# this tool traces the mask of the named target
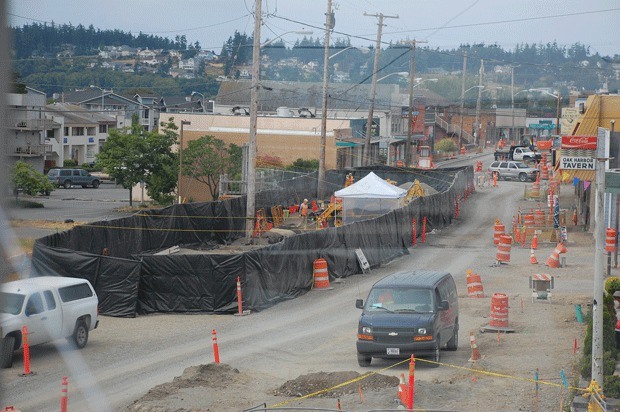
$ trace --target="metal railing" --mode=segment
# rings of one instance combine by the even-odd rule
[[[435,123],[449,134],[454,134],[458,135],[468,143],[470,144],[474,141],[474,137],[469,133],[461,129],[460,125],[449,123],[442,118],[437,114],[435,116]]]
[[[52,145],[27,145],[25,146],[17,146],[12,154],[14,155],[21,156],[25,155],[32,156],[40,156],[46,154],[52,153]]]

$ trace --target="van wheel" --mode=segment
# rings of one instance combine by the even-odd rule
[[[359,366],[363,367],[367,367],[371,365],[371,361],[372,357],[363,355],[363,354],[358,353],[357,356],[357,358]]]
[[[430,367],[436,368],[440,366],[439,364],[440,360],[440,346],[439,344],[440,340],[440,336],[437,336],[437,344],[436,342],[434,349],[433,347],[432,363],[430,363]]]
[[[73,340],[77,348],[81,349],[86,346],[88,339],[89,332],[86,323],[83,321],[78,321],[75,328],[73,336]]]
[[[447,346],[447,350],[452,351],[456,351],[458,347],[458,323],[454,328],[452,338],[448,341]]]
[[[11,368],[13,363],[13,357],[15,341],[15,336],[8,336],[2,339],[2,343],[0,365],[1,368]]]
[[[92,182],[92,187],[96,189],[97,188],[99,187],[100,183],[98,180],[96,180]]]
[[[66,180],[63,185],[64,188],[67,189],[71,188],[72,184],[73,183],[69,180]]]
[[[518,177],[520,182],[526,182],[528,179],[526,174],[524,173],[520,173]]]

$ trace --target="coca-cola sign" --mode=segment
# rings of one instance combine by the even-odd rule
[[[564,149],[594,150],[596,150],[597,146],[597,136],[562,136],[562,141],[561,148]]]

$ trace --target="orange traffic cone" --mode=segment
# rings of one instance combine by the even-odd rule
[[[531,249],[536,250],[538,246],[538,240],[537,235],[535,232],[532,238],[531,245]]]
[[[554,268],[558,268],[560,267],[559,258],[559,247],[559,243],[551,254],[546,263],[548,267]]]
[[[398,389],[398,398],[401,402],[403,406],[407,406],[408,404],[409,393],[408,389],[408,385],[405,380],[404,373],[401,373],[399,386]]]
[[[481,355],[477,347],[477,346],[473,332],[470,332],[470,344],[472,351],[471,357],[470,357],[469,361],[472,362],[481,359]]]
[[[560,254],[565,253],[567,253],[567,249],[564,244],[563,242],[560,242],[557,247],[559,251]]]
[[[531,249],[530,258],[530,263],[533,264],[538,264],[538,262],[536,257],[534,253],[534,249]]]

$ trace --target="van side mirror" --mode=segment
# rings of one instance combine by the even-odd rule
[[[361,309],[363,309],[364,306],[363,299],[357,299],[355,303],[356,308]]]
[[[442,300],[438,306],[439,310],[448,310],[450,306],[448,301],[446,300]]]

